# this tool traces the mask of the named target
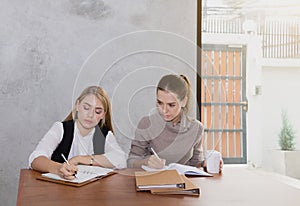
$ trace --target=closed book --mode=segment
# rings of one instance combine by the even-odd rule
[[[164,188],[185,188],[185,182],[177,171],[178,170],[166,170],[162,171],[149,172],[145,171],[136,171],[135,173],[136,187],[137,191],[149,190],[153,189]]]
[[[185,182],[185,188],[171,188],[165,189],[167,188],[155,189],[151,189],[151,193],[154,194],[176,194],[185,195],[200,196],[200,188],[196,185],[188,178],[184,175],[181,175],[182,178]]]

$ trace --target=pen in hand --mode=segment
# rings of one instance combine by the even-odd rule
[[[70,164],[68,161],[65,157],[63,153],[61,153],[61,155],[64,160],[67,164],[67,165],[71,165]],[[74,174],[75,178],[77,178],[76,174]]]
[[[160,169],[164,168],[166,160],[165,159],[161,159],[152,147],[150,147],[150,148],[152,152],[155,157],[155,158],[151,160],[151,157],[150,158],[149,157],[150,161],[147,162],[149,167],[153,168]]]
[[[156,153],[152,147],[150,147],[150,148],[152,152],[155,156],[156,158],[160,159],[160,158],[157,153]]]

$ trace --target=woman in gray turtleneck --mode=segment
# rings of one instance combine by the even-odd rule
[[[188,116],[190,99],[191,88],[190,83],[186,76],[182,75],[175,75],[171,74],[162,77],[157,86],[157,109],[154,113],[142,118],[139,123],[135,135],[135,139],[132,141],[129,156],[127,161],[128,167],[141,167],[142,164],[152,168],[161,168],[170,163],[177,163],[199,167],[205,165],[202,147],[202,139],[204,131],[204,128],[201,122]]]

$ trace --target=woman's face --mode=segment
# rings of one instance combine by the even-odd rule
[[[78,127],[81,127],[86,130],[90,130],[94,128],[99,122],[100,120],[104,118],[105,114],[105,112],[103,104],[95,95],[91,94],[85,97],[81,102],[77,102],[76,107],[76,108],[78,112],[78,121],[80,126]]]
[[[172,121],[174,122],[180,120],[179,117],[180,117],[181,107],[184,107],[186,101],[180,101],[175,93],[159,90],[158,89],[157,96],[157,105],[159,112],[163,117],[165,121]]]

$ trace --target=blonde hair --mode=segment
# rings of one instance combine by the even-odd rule
[[[186,76],[182,74],[180,75],[168,74],[170,75],[166,75],[161,78],[157,86],[157,93],[159,89],[160,90],[164,91],[171,92],[177,95],[178,99],[181,101],[183,101],[186,96],[187,98],[187,102],[184,108],[183,109],[186,114],[188,114],[190,110],[190,102],[191,86],[190,82]]]
[[[104,126],[106,127],[113,132],[114,132],[112,124],[112,115],[110,99],[104,89],[99,86],[90,86],[85,89],[84,89],[80,95],[76,100],[76,102],[80,102],[79,103],[88,95],[92,94],[96,96],[102,103],[103,104],[104,110],[106,113],[104,118],[98,123],[99,127],[103,127]],[[63,121],[74,120],[76,115],[76,111],[75,106],[72,111],[70,113],[65,119],[65,120]]]

